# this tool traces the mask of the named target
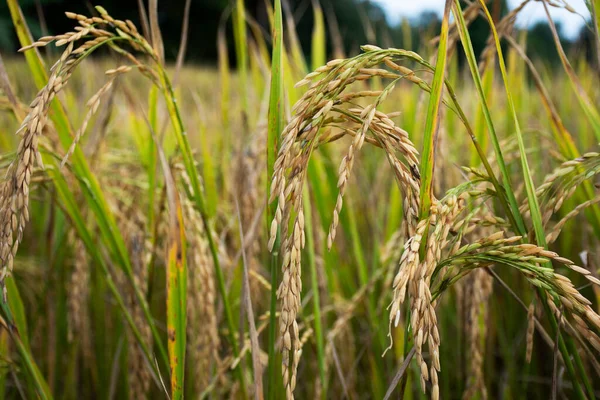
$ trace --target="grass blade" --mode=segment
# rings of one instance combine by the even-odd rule
[[[596,62],[597,64],[596,67],[600,75],[600,15],[599,17],[600,9],[600,0],[587,0],[589,10],[591,15],[595,37],[594,36],[596,55]]]
[[[230,116],[229,112],[230,108],[230,85],[231,74],[229,66],[229,57],[228,53],[226,32],[227,10],[221,17],[217,34],[218,67],[220,88],[220,110],[221,122],[223,133],[220,144],[220,154],[221,162],[220,166],[224,176],[228,176],[230,137]]]
[[[596,141],[600,141],[600,114],[596,105],[597,105],[589,96],[581,83],[569,61],[564,51],[554,22],[548,10],[547,0],[541,0],[547,16],[548,21],[559,57],[573,89],[579,102],[595,133]]]
[[[308,67],[304,58],[304,54],[298,37],[293,14],[288,0],[282,0],[283,12],[284,10],[288,39],[289,50],[291,53],[292,65],[293,69],[302,75],[306,74]]]
[[[447,0],[445,5],[436,64],[428,106],[426,122],[423,141],[423,148],[420,169],[421,182],[420,195],[420,203],[419,218],[422,219],[428,217],[433,195],[432,188],[435,163],[435,143],[438,129],[439,129],[440,109],[444,84],[444,77],[447,59],[448,29],[449,17],[451,1]]]
[[[239,86],[242,100],[242,111],[244,114],[244,118],[248,118],[248,98],[247,89],[248,85],[247,70],[248,46],[247,41],[246,22],[244,0],[236,0],[236,4],[233,11],[233,22],[237,69],[240,77],[240,82]]]
[[[475,84],[482,108],[484,117],[502,177],[503,184],[503,188],[497,188],[499,195],[506,197],[509,205],[507,212],[516,226],[517,232],[522,235],[526,232],[524,222],[519,210],[516,198],[512,189],[509,173],[505,163],[504,158],[495,129],[487,102],[486,96],[478,68],[469,33],[461,10],[459,1],[455,0],[454,5],[453,12],[457,21],[458,31],[461,39],[473,80]]]
[[[177,84],[180,72],[183,65],[187,49],[188,35],[189,23],[189,19],[191,4],[191,0],[186,0],[184,8],[184,15],[182,23],[182,27],[180,43],[178,52],[176,60],[176,68],[175,75],[173,81],[173,85],[177,87]]]
[[[318,1],[313,0],[312,4],[314,17],[314,25],[312,35],[312,43],[311,41],[312,48],[311,59],[312,69],[314,70],[326,63],[326,40],[324,22],[323,12]]]
[[[503,80],[506,93],[510,117],[513,121],[519,149],[521,161],[521,165],[523,172],[523,177],[526,189],[528,202],[530,207],[532,221],[537,243],[541,246],[545,246],[545,236],[543,232],[542,219],[540,210],[537,198],[535,194],[535,189],[531,175],[527,159],[525,146],[518,119],[514,102],[509,87],[508,76],[506,70],[504,59],[498,35],[495,28],[492,18],[484,2],[480,0],[481,6],[485,13],[492,31],[496,46],[501,73]],[[512,192],[510,186],[506,188],[508,192]]]
[[[186,242],[181,204],[169,166],[163,151],[157,141],[157,148],[164,176],[170,213],[169,222],[169,243],[166,262],[167,268],[167,329],[169,357],[171,372],[171,396],[172,400],[183,399],[184,387],[187,313],[187,279]]]
[[[152,41],[152,45],[156,54],[157,54],[160,62],[164,62],[164,47],[160,27],[158,21],[158,0],[149,0],[149,14],[150,32]]]
[[[567,159],[575,159],[579,157],[580,153],[575,144],[573,137],[564,124],[554,104],[550,95],[533,63],[529,58],[523,48],[508,34],[505,38],[527,65],[544,107],[552,124],[552,130],[554,139],[559,146],[562,155]],[[597,237],[600,237],[600,210],[596,205],[589,210],[586,211]],[[581,202],[593,199],[595,195],[593,186],[589,181],[582,182],[583,194]]]

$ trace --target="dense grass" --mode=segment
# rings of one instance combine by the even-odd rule
[[[162,397],[261,398],[422,398],[458,398],[594,398],[600,395],[599,253],[600,211],[595,179],[600,166],[597,144],[600,139],[598,67],[559,48],[562,65],[547,66],[528,59],[524,37],[510,37],[512,15],[495,22],[485,52],[476,60],[467,28],[476,16],[493,21],[482,0],[461,11],[459,1],[448,1],[437,41],[423,33],[418,52],[367,45],[344,58],[342,48],[334,49],[338,59],[327,63],[325,27],[334,26],[315,1],[311,64],[301,54],[292,18],[278,0],[270,11],[272,38],[246,19],[241,0],[225,23],[234,24],[235,43],[227,43],[221,31],[219,69],[165,64],[152,0],[144,28],[118,21],[118,10],[96,9],[96,19],[67,14],[80,29],[62,37],[31,39],[14,0],[8,1],[25,56],[5,57],[0,66],[0,167],[5,178],[0,193],[0,245],[6,301],[2,301],[0,396],[8,398],[158,398]],[[228,47],[234,48],[240,67],[232,71],[227,61]],[[110,50],[103,58],[88,57],[100,46]],[[63,47],[46,55],[50,40]]]

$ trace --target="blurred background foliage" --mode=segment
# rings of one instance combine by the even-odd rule
[[[383,9],[373,1],[353,0],[322,0],[321,4],[325,13],[327,35],[331,35],[330,29],[337,24],[346,54],[358,54],[360,45],[367,43],[380,43],[390,47],[400,47],[407,32],[403,24],[410,24],[413,51],[422,48],[421,37],[431,37],[433,32],[439,32],[440,17],[432,12],[424,12],[419,17],[402,21],[396,25],[390,24]],[[217,60],[217,34],[220,21],[231,17],[231,2],[227,0],[192,0],[189,36],[190,44],[187,54],[187,62],[212,66]],[[95,2],[80,0],[21,0],[20,4],[34,37],[57,34],[69,30],[70,22],[64,15],[64,10],[86,14],[92,13]],[[173,0],[159,3],[159,15],[162,33],[165,41],[166,57],[171,60],[175,59],[180,39],[185,0]],[[528,29],[527,40],[529,53],[532,58],[558,65],[559,61],[557,53],[553,46],[551,32],[546,22],[539,22]],[[308,60],[310,59],[310,44],[314,17],[310,0],[289,0],[282,3],[293,14],[298,37]],[[0,52],[6,55],[17,50],[18,46],[6,3],[0,1]],[[130,19],[139,25],[138,0],[103,0],[102,5],[123,19]],[[591,32],[585,24],[574,41],[563,38],[563,45],[569,52],[592,59]],[[248,17],[257,22],[262,30],[268,31],[268,15],[265,0],[249,0],[245,2]],[[484,48],[490,30],[481,17],[469,27],[476,55]],[[496,21],[508,12],[506,0],[495,2],[492,11]],[[232,44],[233,36],[231,24],[226,24],[228,41]],[[230,60],[235,63],[234,46],[229,46]],[[328,54],[332,54],[334,41],[327,40]]]

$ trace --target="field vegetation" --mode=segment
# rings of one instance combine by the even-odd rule
[[[447,0],[440,28],[416,33],[406,25],[402,42],[388,46],[372,42],[347,54],[333,15],[311,1],[313,23],[310,55],[304,55],[287,2],[266,2],[270,25],[267,32],[245,13],[244,0],[237,0],[221,21],[217,39],[218,69],[185,65],[187,42],[189,8],[181,24],[182,38],[175,61],[167,63],[155,0],[141,6],[140,24],[119,18],[120,10],[97,6],[87,15],[64,12],[73,29],[57,35],[32,38],[17,0],[6,1],[21,48],[19,55],[0,58],[0,287],[0,398],[250,398],[263,399],[464,398],[591,399],[600,397],[600,198],[595,179],[600,170],[600,0],[588,0],[592,56],[565,50],[550,15],[551,43],[560,63],[553,66],[530,57],[526,33],[514,30],[516,15],[534,2],[527,0],[503,17],[493,16],[494,2]],[[474,52],[470,25],[485,22],[491,32],[480,55]],[[543,7],[574,11],[565,1],[540,1]],[[227,40],[226,27],[233,27],[234,41]],[[230,48],[235,55],[237,68],[229,62]]]

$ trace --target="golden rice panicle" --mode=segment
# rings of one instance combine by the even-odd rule
[[[34,165],[43,168],[42,158],[38,148],[39,141],[47,121],[47,115],[50,104],[56,95],[62,88],[70,76],[72,71],[66,63],[73,49],[73,45],[71,42],[55,66],[46,86],[39,91],[36,97],[30,105],[30,112],[25,118],[17,132],[22,137],[19,143],[16,158],[10,166],[7,175],[7,179],[0,189],[0,258],[2,270],[0,274],[0,283],[6,300],[6,290],[4,283],[6,276],[11,273],[14,258],[23,236],[23,230],[29,219],[29,189]]]
[[[269,197],[269,201],[278,200],[275,216],[270,228],[269,250],[272,250],[275,240],[278,226],[285,227],[284,217],[287,198],[300,198],[307,165],[312,151],[317,144],[319,130],[333,106],[334,102],[331,98],[342,90],[338,87],[342,81],[327,74],[324,78],[314,83],[311,87],[297,102],[292,109],[295,115],[283,130],[277,157],[274,164],[274,169]],[[302,81],[298,85],[310,82],[312,78],[330,70],[339,69],[340,64],[347,63],[343,59],[329,63],[325,66],[310,74]]]
[[[270,195],[270,201],[278,199],[277,206],[270,230],[269,249],[273,248],[279,227],[281,229],[283,260],[283,280],[278,292],[278,297],[283,303],[280,329],[283,336],[284,364],[294,364],[296,357],[290,362],[290,353],[295,351],[292,343],[297,336],[295,322],[301,286],[300,275],[300,252],[304,245],[304,217],[302,208],[301,195],[306,169],[312,151],[319,143],[319,131],[331,121],[326,117],[334,111],[351,126],[337,135],[326,136],[324,140],[334,140],[346,134],[354,137],[340,166],[338,184],[339,192],[328,237],[328,244],[330,248],[335,237],[344,195],[355,158],[356,151],[360,150],[365,141],[384,148],[401,186],[407,188],[408,207],[404,210],[411,218],[411,232],[416,226],[416,215],[419,187],[417,152],[405,132],[395,126],[389,117],[377,111],[377,107],[393,89],[394,85],[389,85],[382,91],[376,92],[377,101],[359,110],[352,104],[352,99],[363,96],[371,96],[370,92],[341,95],[346,86],[357,80],[365,80],[378,75],[390,78],[399,77],[384,70],[367,68],[382,62],[380,55],[366,54],[349,60],[333,62],[306,77],[299,85],[309,83],[312,78],[328,72],[325,76],[313,84],[292,109],[296,114],[283,130],[278,156],[275,162]],[[285,368],[284,373],[285,381],[295,387],[295,376]],[[407,167],[396,158],[395,151],[401,151],[411,167]],[[333,110],[334,105],[351,107],[348,112],[355,115],[349,118],[348,113]],[[286,232],[293,212],[297,213],[289,238]],[[370,130],[377,137],[366,137]],[[298,294],[289,288],[299,287]]]
[[[47,122],[47,116],[50,104],[58,92],[65,86],[82,57],[81,55],[114,36],[112,33],[95,27],[98,23],[111,24],[132,35],[138,34],[127,23],[113,19],[104,12],[101,17],[89,18],[68,12],[67,17],[77,20],[81,26],[63,35],[44,37],[30,46],[22,48],[22,52],[34,47],[44,46],[54,40],[58,46],[67,45],[59,59],[52,67],[48,83],[40,90],[30,106],[30,110],[17,132],[22,137],[18,147],[16,160],[10,166],[7,179],[0,189],[0,259],[2,270],[0,274],[0,284],[6,297],[4,282],[5,278],[12,270],[13,260],[23,236],[23,230],[29,219],[29,187],[34,166],[44,167],[38,148],[39,141]],[[98,108],[100,96],[108,90],[115,76],[128,71],[129,67],[124,66],[108,73],[114,77],[90,101],[90,112],[84,120],[83,125],[67,155],[71,154],[78,140],[85,129],[92,115]],[[94,39],[85,41],[82,45],[75,47],[75,43],[91,35]]]
[[[348,180],[350,176],[355,160],[355,155],[362,147],[366,138],[366,134],[375,116],[376,108],[376,104],[371,104],[362,111],[361,116],[364,120],[360,129],[354,137],[353,141],[348,148],[347,153],[342,160],[339,167],[338,189],[339,191],[335,208],[334,207],[333,218],[329,231],[327,239],[328,248],[331,249],[333,241],[336,235],[339,218],[343,202],[343,196],[347,187]]]
[[[464,200],[455,196],[450,196],[443,202],[435,200],[431,207],[429,216],[418,223],[415,233],[406,243],[400,262],[400,269],[393,282],[394,293],[392,303],[390,307],[390,331],[391,324],[398,325],[400,318],[400,308],[407,294],[410,298],[411,318],[411,326],[415,343],[415,357],[421,373],[421,388],[425,392],[426,381],[431,381],[432,386],[431,393],[432,399],[439,399],[439,390],[438,373],[441,369],[439,352],[440,340],[435,309],[436,303],[433,299],[431,291],[431,280],[436,267],[442,258],[442,252],[449,242],[448,236],[454,220],[464,207]],[[431,359],[428,365],[423,356],[423,345],[427,345]],[[423,245],[426,252],[422,261],[420,258],[420,250]]]
[[[91,118],[95,115],[99,108],[103,96],[110,92],[110,91],[116,78],[120,75],[131,71],[131,67],[123,65],[115,69],[110,69],[105,72],[109,79],[88,101],[86,105],[88,107],[88,111],[85,116],[80,128],[76,133],[71,145],[62,160],[61,167],[65,164],[68,158],[72,155],[86,130]]]
[[[314,97],[315,91],[308,91],[299,101],[294,108],[297,114],[284,129],[278,156],[275,162],[270,197],[271,201],[278,197],[278,202],[270,232],[269,249],[273,248],[279,226],[281,230],[283,260],[282,267],[283,278],[276,294],[281,306],[280,329],[284,384],[287,398],[293,398],[293,391],[296,385],[296,372],[300,356],[299,346],[298,325],[296,319],[300,306],[300,297],[302,288],[301,275],[301,252],[305,244],[304,221],[304,212],[302,206],[302,190],[309,159],[312,151],[317,144],[319,129],[333,105],[333,101],[318,95],[318,99]],[[296,214],[288,237],[288,222],[294,212]],[[327,86],[332,91],[334,87]]]
[[[421,367],[421,384],[424,391],[427,378],[427,365],[423,360],[421,346],[427,343],[431,359],[429,366],[429,375],[432,385],[431,398],[435,399],[439,398],[439,392],[438,373],[441,368],[439,357],[440,338],[437,323],[436,310],[435,312],[436,301],[432,301],[431,288],[431,281],[433,273],[442,256],[442,251],[448,243],[448,234],[453,221],[463,208],[463,202],[458,200],[455,196],[451,196],[443,202],[434,203],[431,210],[430,219],[433,224],[433,231],[428,240],[426,247],[425,259],[420,270],[416,271],[419,275],[413,277],[413,282],[418,281],[417,287],[413,286],[413,291],[411,301],[412,312],[415,318],[411,320],[413,332],[416,332],[417,360]]]
[[[283,275],[281,283],[276,293],[280,304],[280,327],[282,359],[282,372],[287,398],[292,400],[297,378],[296,373],[301,353],[300,348],[300,341],[298,324],[296,319],[302,302],[300,298],[302,289],[301,272],[301,252],[305,244],[304,227],[304,212],[300,207],[292,229],[291,236],[284,241],[288,244],[284,247],[282,271]]]
[[[417,269],[419,262],[419,251],[422,239],[428,224],[428,220],[422,220],[417,226],[415,234],[407,240],[404,246],[404,250],[401,257],[398,272],[395,277],[392,284],[393,290],[393,299],[390,311],[390,323],[397,327],[400,321],[401,313],[401,306],[405,299],[410,277],[414,274],[414,270]]]
[[[600,317],[591,307],[592,303],[577,290],[569,278],[558,273],[552,268],[546,266],[550,260],[562,264],[572,270],[581,274],[594,285],[600,286],[600,281],[596,278],[586,269],[576,266],[571,260],[561,257],[556,253],[533,244],[513,244],[522,237],[503,238],[503,232],[501,231],[460,248],[452,257],[456,257],[452,264],[463,268],[486,267],[496,263],[509,262],[511,266],[520,270],[530,283],[546,292],[548,296],[548,303],[559,319],[575,318],[579,323],[575,325],[581,336],[594,346],[597,344],[598,338],[595,333],[600,327]],[[484,255],[491,260],[484,261],[478,257],[471,261],[471,257]],[[562,305],[565,312],[561,312],[555,302]]]
[[[591,178],[600,172],[600,153],[594,152],[588,152],[578,158],[564,162],[545,177],[544,181],[536,190],[536,195],[539,200],[544,224],[547,224],[552,216],[561,208],[564,202],[572,196],[577,188],[587,179]],[[547,236],[550,241],[555,241],[564,224],[571,218],[575,217],[583,209],[598,202],[597,197],[588,200],[580,204],[563,218],[552,230]],[[525,214],[529,212],[529,205],[524,201],[520,208],[521,212]]]

